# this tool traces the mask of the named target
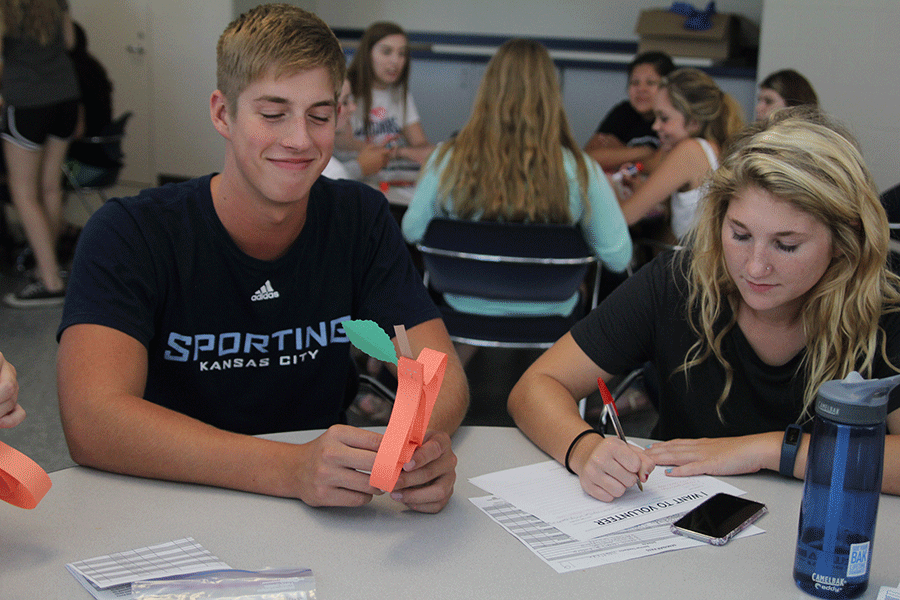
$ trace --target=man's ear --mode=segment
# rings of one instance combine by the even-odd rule
[[[213,125],[220,134],[227,139],[230,139],[230,125],[234,118],[230,113],[228,100],[220,90],[216,90],[211,94],[210,101],[210,114]]]

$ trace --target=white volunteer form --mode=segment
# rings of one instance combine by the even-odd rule
[[[877,598],[877,600],[900,600],[900,585],[896,588],[891,588],[887,586],[882,586],[879,591]]]
[[[577,477],[570,474],[557,461],[543,462],[496,472],[468,479],[471,483],[559,530],[571,538],[583,541],[634,527],[669,516],[686,512],[714,494],[722,492],[740,496],[745,492],[727,483],[709,476],[682,477],[667,477],[662,468],[655,469],[651,474],[642,492],[635,486],[627,490],[623,496],[610,503],[601,502],[583,491]]]
[[[189,574],[213,570],[228,569],[231,568],[190,537],[156,545],[88,559],[69,564],[65,566],[85,588],[97,598],[111,597],[102,591],[113,589],[124,584],[128,586],[128,593],[126,597],[130,597],[130,583],[134,581]],[[121,590],[116,589],[114,597],[121,597]]]
[[[565,573],[681,549],[705,545],[705,542],[672,533],[669,526],[679,515],[670,516],[625,530],[584,541],[577,540],[495,496],[485,496],[469,500],[515,537],[558,573]],[[752,525],[736,536],[731,541],[765,532],[757,526]]]

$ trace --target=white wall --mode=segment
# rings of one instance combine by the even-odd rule
[[[224,156],[223,141],[211,124],[208,107],[210,93],[215,89],[215,45],[220,34],[233,17],[234,8],[231,0],[205,0],[201,2],[185,2],[181,0],[120,0],[113,4],[106,0],[80,0],[71,3],[72,17],[86,28],[90,50],[106,68],[114,86],[114,108],[116,115],[129,110],[134,114],[126,130],[124,180],[143,185],[155,185],[159,173],[194,176],[221,169]]]
[[[149,142],[152,132],[150,69],[149,9],[146,0],[123,0],[115,11],[110,10],[108,0],[80,0],[70,7],[73,19],[82,25],[86,32],[89,50],[104,66],[113,84],[113,98],[114,116],[130,110],[132,116],[127,125],[124,144],[125,168],[120,176],[124,180],[146,183],[152,182],[153,168]]]
[[[810,3],[799,0],[765,0],[763,7],[761,49],[758,71],[760,80],[771,72],[784,68],[794,68],[810,80],[818,95],[823,108],[849,126],[860,142],[868,165],[881,191],[900,182],[900,46],[897,42],[897,28],[900,23],[900,3],[896,0],[816,0]]]
[[[209,110],[209,97],[216,88],[216,43],[223,30],[233,18],[233,3],[228,0],[185,2],[181,0],[150,0],[154,44],[151,76],[153,83],[153,112],[154,118],[152,144],[156,173],[163,174],[194,176],[221,170],[224,159],[224,140],[212,126]]]

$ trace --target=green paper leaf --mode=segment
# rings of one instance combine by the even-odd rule
[[[397,364],[398,360],[394,346],[389,337],[376,323],[370,320],[350,320],[342,322],[342,326],[352,344],[363,352],[376,359]]]

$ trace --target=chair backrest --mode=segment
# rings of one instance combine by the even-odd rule
[[[128,121],[132,116],[132,112],[125,112],[114,120],[106,127],[101,135],[82,139],[83,142],[94,144],[98,144],[104,151],[109,158],[121,164],[124,154],[122,150],[122,142],[124,138],[126,126]]]
[[[431,221],[423,239],[417,246],[422,255],[429,286],[435,291],[490,299],[544,302],[557,302],[569,299],[576,293],[584,280],[589,266],[598,261],[576,226],[560,225],[508,223],[437,218]]]
[[[133,113],[125,112],[106,126],[100,135],[82,138],[73,141],[69,153],[69,159],[64,169],[68,182],[71,186],[86,189],[105,188],[114,185],[124,164],[123,160],[124,156],[122,145],[124,139],[126,125]]]

